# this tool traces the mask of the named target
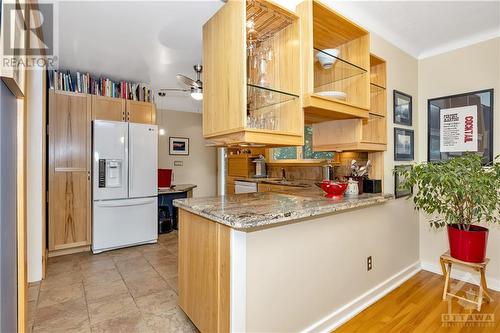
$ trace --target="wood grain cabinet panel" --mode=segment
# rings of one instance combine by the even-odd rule
[[[156,122],[156,110],[153,103],[143,102],[130,100],[126,100],[126,108],[127,116],[126,120],[134,123],[155,124]]]
[[[243,154],[239,154],[241,155],[228,156],[228,176],[239,177],[251,177],[254,172],[255,174],[255,165],[249,155]]]
[[[229,227],[179,209],[179,247],[178,270],[178,285],[179,291],[178,304],[201,332],[225,333],[230,331],[230,243],[231,231]]]
[[[89,245],[91,241],[91,211],[90,207],[91,193],[90,166],[91,142],[91,99],[90,95],[62,92],[54,92],[52,89],[49,93],[49,126],[48,130],[49,140],[49,184],[48,223],[49,251],[65,250]]]
[[[381,116],[373,114],[370,114],[369,119],[363,121],[362,140],[364,142],[370,143],[387,144],[387,121],[386,117]]]
[[[103,96],[92,95],[92,119],[94,120],[98,119],[100,120],[121,121],[125,121],[126,119],[125,100],[120,98],[115,98]]]
[[[300,187],[284,185],[270,184],[263,183],[259,183],[258,186],[258,192],[278,192],[280,193],[287,192],[295,190],[299,190],[303,188]]]
[[[313,124],[313,149],[317,151],[339,151],[382,152],[387,150],[387,97],[385,85],[386,83],[386,61],[376,55],[370,54],[370,93],[371,107],[367,119],[345,119]],[[382,161],[383,159],[378,158],[376,159]]]
[[[203,88],[204,92],[203,105],[203,136],[211,141],[223,145],[250,143],[268,146],[290,146],[303,144],[303,112],[301,106],[300,34],[299,17],[294,13],[270,1],[263,0],[255,1],[228,0],[203,26]],[[266,36],[265,40],[260,41],[256,45],[255,55],[269,48],[273,50],[272,61],[267,62],[266,87],[259,86],[259,76],[256,68],[247,65],[254,61],[247,58],[247,43],[251,37],[247,32],[246,22],[255,19],[254,25],[258,35]],[[270,95],[269,89],[275,90]]]

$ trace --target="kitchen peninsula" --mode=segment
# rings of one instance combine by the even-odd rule
[[[319,188],[307,187],[286,194],[269,192],[175,200],[173,204],[179,208],[179,305],[202,332],[301,331],[316,323],[369,286],[370,276],[376,271],[366,272],[366,253],[376,254],[372,252],[371,245],[379,232],[376,228],[383,227],[384,215],[394,209],[392,195],[376,194],[362,194],[358,198],[326,199]],[[347,251],[354,245],[358,247],[360,251]]]

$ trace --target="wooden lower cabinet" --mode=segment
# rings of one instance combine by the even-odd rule
[[[179,208],[179,246],[178,269],[178,288],[179,292],[178,303],[182,309],[201,332],[217,332],[224,333],[230,331],[230,247],[231,229],[224,225],[206,219]]]
[[[91,95],[63,92],[56,92],[52,90],[49,92],[48,161],[48,242],[49,256],[57,253],[64,254],[88,248],[91,243],[91,176],[90,172],[91,136]]]
[[[238,155],[229,155],[227,159],[229,160],[227,164],[228,168],[228,176],[241,177],[251,177],[255,172],[255,162],[254,164],[250,155],[244,154]]]
[[[228,176],[226,180],[226,194],[235,194],[235,178],[238,178],[236,177]]]
[[[284,185],[269,184],[263,183],[259,183],[258,186],[258,192],[284,192],[301,189],[301,187]]]

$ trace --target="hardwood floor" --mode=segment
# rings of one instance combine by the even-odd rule
[[[478,332],[500,332],[500,293],[489,290],[494,302],[483,304],[480,312],[470,308],[474,307],[456,299],[449,301],[442,301],[444,278],[440,275],[425,271],[421,271],[405,283],[337,329],[334,333],[353,332],[367,333],[372,332],[381,332],[385,333],[394,332],[451,332],[455,333]],[[451,286],[459,289],[464,297],[470,291],[477,293],[478,287],[470,284],[465,284],[456,280],[452,280]],[[471,314],[475,316],[452,316],[447,314]],[[474,321],[482,318],[490,321],[487,322]],[[458,322],[453,319],[466,320]],[[441,319],[449,320],[448,324]],[[485,316],[476,316],[482,313]]]

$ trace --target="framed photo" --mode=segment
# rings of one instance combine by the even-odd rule
[[[393,91],[394,119],[394,123],[407,126],[412,126],[412,97],[409,95],[396,90]]]
[[[394,178],[395,176],[394,186],[394,190],[395,198],[405,197],[410,195],[413,193],[413,189],[405,189],[401,188],[404,184],[405,180],[403,176],[400,175],[398,171],[406,169],[410,169],[413,167],[410,165],[397,165],[398,166],[395,166]]]
[[[494,121],[493,116],[494,112],[493,103],[494,90],[492,89],[478,91],[442,97],[430,99],[428,101],[428,162],[438,162],[462,155],[466,152],[476,152],[483,156],[483,163],[486,164],[493,160],[493,141],[494,135],[493,127]]]
[[[394,128],[394,161],[410,161],[414,160],[414,131],[412,130],[400,128]]]
[[[189,155],[189,138],[173,137],[169,137],[169,154],[172,155]]]

